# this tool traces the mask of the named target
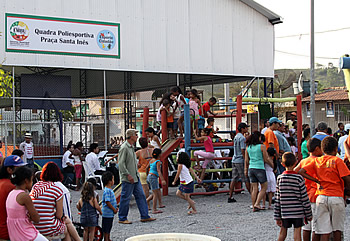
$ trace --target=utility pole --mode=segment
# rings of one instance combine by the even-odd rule
[[[311,29],[310,37],[311,35],[310,42],[310,95],[311,99],[310,106],[310,119],[311,135],[312,137],[315,133],[315,87],[314,70],[315,66],[314,41],[314,0],[311,0]]]

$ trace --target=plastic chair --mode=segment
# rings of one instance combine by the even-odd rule
[[[86,161],[82,161],[85,173],[85,182],[90,178],[92,177],[96,179],[96,177],[99,181],[102,189],[103,189],[102,175],[95,175],[93,171],[90,167],[88,163]]]

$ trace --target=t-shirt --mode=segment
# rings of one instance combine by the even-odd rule
[[[193,179],[188,168],[184,165],[182,164],[178,164],[183,166],[182,167],[180,174],[180,183],[186,185],[192,182],[193,180]]]
[[[277,153],[279,153],[279,145],[278,140],[276,136],[273,131],[269,128],[265,131],[265,133],[264,134],[266,139],[264,143],[264,144],[268,150],[269,146],[270,148],[269,143],[272,143],[274,145],[274,149],[275,148]]]
[[[317,188],[317,184],[314,182],[310,180],[305,178],[305,184],[307,191],[308,196],[311,203],[315,203],[316,201],[317,196],[316,195]],[[317,157],[315,156],[311,156],[307,158],[302,160],[300,163],[300,168],[303,168],[314,161]],[[312,175],[312,177],[317,178],[317,176],[316,175]]]
[[[67,163],[69,163],[73,165],[74,165],[74,159],[70,159],[69,157],[71,153],[68,149],[64,154],[62,160],[62,168],[66,168],[68,166]]]
[[[307,147],[307,140],[304,140],[301,146],[302,158],[304,159],[308,157],[309,157],[309,153]]]
[[[6,205],[6,201],[8,194],[16,187],[11,183],[10,179],[0,179],[0,239],[9,240],[9,237],[7,227],[7,218]]]
[[[105,187],[104,190],[102,200],[102,217],[111,218],[112,218],[114,217],[114,213],[112,209],[110,209],[107,205],[106,203],[108,200],[115,209],[118,207],[117,206],[116,198],[112,189]]]
[[[70,192],[62,183],[58,181],[59,182],[55,182],[55,186],[56,185],[62,190],[63,194],[63,214],[67,216],[71,219],[72,219],[71,206],[70,207],[71,201],[71,197]]]
[[[350,171],[349,170],[343,161],[343,160],[335,156],[326,155],[321,157],[316,158],[315,161],[310,163],[302,168],[310,175],[315,175],[320,182],[320,183],[316,192],[316,195],[334,196],[339,197],[344,197],[344,182],[342,178],[343,177],[350,175]],[[320,189],[320,184],[323,188],[324,189]]]
[[[316,138],[322,141],[324,138],[328,136],[326,133],[322,132],[318,132],[313,136],[312,137],[312,138]]]
[[[344,143],[345,141],[348,137],[348,135],[347,135],[340,137],[338,143],[338,147],[340,151],[341,159],[343,159],[344,161],[345,156],[345,152]]]
[[[242,133],[239,133],[235,136],[234,141],[234,155],[232,159],[232,163],[244,163],[244,159],[243,157],[242,150],[245,150],[246,148],[246,139],[243,135]]]
[[[90,170],[94,172],[98,170],[101,170],[100,163],[98,159],[98,157],[95,152],[90,152],[86,157],[85,159],[90,168]],[[90,173],[88,174],[89,176],[94,174],[95,173]]]
[[[25,143],[25,150],[24,152],[27,159],[32,159],[33,157],[33,143],[31,142],[29,143]]]
[[[285,123],[288,125],[289,129],[292,129],[293,127],[293,121],[291,120],[289,120]]]
[[[52,182],[46,182],[40,181],[34,185],[30,194],[34,205],[40,217],[40,223],[34,223],[35,226],[40,233],[45,236],[56,236],[64,233],[65,228],[65,224],[59,219],[55,216],[56,202],[63,198],[63,191],[59,186]]]
[[[204,113],[203,114],[200,108],[199,111],[199,115],[202,116],[203,116],[205,112],[206,114],[210,109],[210,107],[209,102],[206,102],[206,103],[202,105],[203,111]]]
[[[274,220],[293,218],[308,218],[312,217],[312,213],[311,206],[307,193],[305,186],[303,177],[293,171],[285,171],[280,175],[278,176],[277,181],[275,197],[274,216]]]

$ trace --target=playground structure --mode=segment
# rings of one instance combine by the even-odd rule
[[[190,109],[187,103],[184,107],[184,125],[185,135],[184,140],[181,138],[169,141],[162,147],[163,176],[165,176],[166,184],[163,188],[163,195],[168,195],[168,188],[169,184],[168,175],[168,163],[167,159],[169,154],[179,147],[184,148],[186,153],[191,157],[191,151],[204,149],[203,143],[191,143],[191,139],[190,135],[191,131],[190,122]],[[282,102],[296,101],[297,107],[297,118],[298,122],[297,131],[297,139],[302,140],[302,99],[301,94],[295,97],[283,98],[243,98],[242,95],[238,95],[235,99],[237,108],[236,114],[226,115],[218,115],[214,118],[231,118],[231,129],[232,127],[232,117],[236,117],[236,125],[235,129],[237,129],[239,123],[241,123],[244,115],[242,112],[242,106],[244,102],[256,102],[260,103],[265,102],[275,103]],[[161,123],[161,128],[162,142],[168,141],[167,123],[165,109],[161,113],[162,122]],[[143,119],[143,130],[142,135],[146,137],[145,131],[149,125],[149,117],[154,117],[154,115],[149,115],[149,108],[144,108]],[[220,142],[218,143],[213,143],[214,150],[225,149],[233,149],[233,142]],[[223,169],[207,169],[206,172],[227,172],[232,171],[232,168],[227,168]],[[204,183],[215,183],[230,182],[230,179],[225,179],[221,180],[205,180]],[[225,191],[221,191],[201,193],[195,193],[192,195],[207,195],[228,192],[226,189]],[[301,143],[298,141],[298,160],[300,161],[302,157],[301,154]],[[213,160],[231,160],[231,157],[217,157]],[[235,192],[239,192],[243,190],[240,184],[235,187]],[[223,133],[228,133],[231,131],[226,131]]]

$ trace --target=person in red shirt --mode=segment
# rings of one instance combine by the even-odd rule
[[[317,198],[316,197],[315,224],[315,240],[329,240],[330,235],[333,231],[333,241],[341,241],[341,234],[344,230],[345,215],[344,186],[347,196],[350,192],[350,172],[341,158],[337,157],[338,141],[333,137],[327,137],[322,140],[321,144],[322,150],[326,155],[317,158],[312,162],[300,169],[299,173],[308,179],[314,181],[319,184],[316,192]],[[313,177],[315,174],[316,178]]]
[[[302,160],[294,170],[296,172],[297,172],[302,168],[313,162],[314,162],[317,157],[322,157],[323,153],[321,149],[321,142],[320,140],[316,138],[311,138],[307,143],[307,148],[308,150],[311,155],[308,157]],[[317,184],[311,180],[305,179],[305,184],[307,191],[308,196],[311,203],[311,206],[313,214],[315,214],[316,202],[316,197]],[[311,239],[311,235],[312,229],[314,226],[314,218],[313,220],[304,226],[302,227],[303,231],[303,240],[306,241],[310,241]],[[313,175],[314,178],[316,178],[316,175]],[[314,236],[313,239],[315,238]]]
[[[15,189],[15,186],[11,183],[10,178],[13,173],[18,166],[22,166],[26,165],[20,157],[15,155],[11,155],[11,156],[6,157],[2,166],[1,165],[0,174],[0,239],[3,240],[9,240],[9,236],[7,226],[7,221],[6,202],[8,194],[14,189]]]
[[[217,115],[212,112],[211,112],[210,108],[217,103],[217,101],[215,97],[211,97],[209,100],[209,101],[202,105],[203,112],[200,108],[199,111],[199,115],[205,118],[208,118],[208,113],[214,116]]]

